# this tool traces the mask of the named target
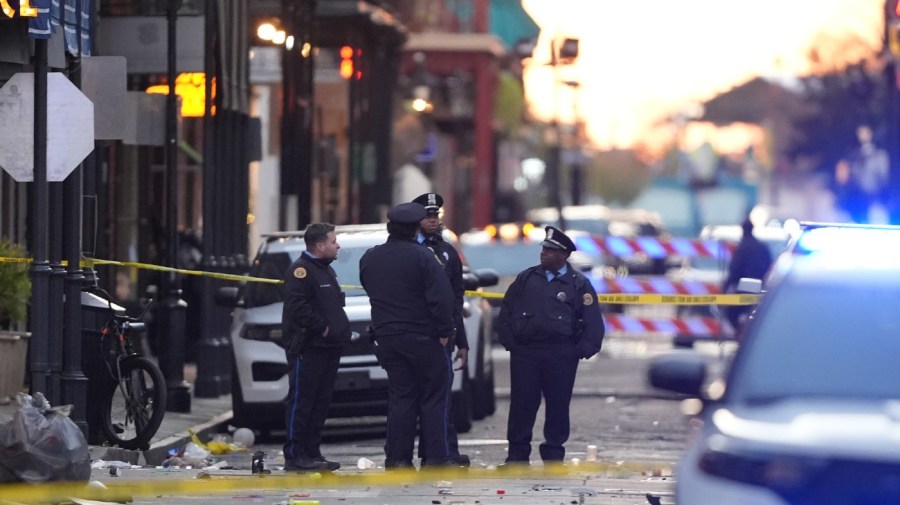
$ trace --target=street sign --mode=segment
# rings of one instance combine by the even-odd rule
[[[92,102],[61,73],[51,72],[47,76],[47,180],[51,182],[63,181],[94,148],[94,115]],[[0,88],[0,166],[18,182],[27,182],[34,180],[34,73],[17,73]]]

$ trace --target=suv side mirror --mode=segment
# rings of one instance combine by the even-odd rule
[[[479,281],[478,277],[475,273],[467,272],[462,274],[463,285],[465,290],[470,291],[477,289],[479,286]]]
[[[760,294],[762,291],[762,281],[758,279],[748,278],[741,278],[738,283],[736,290],[737,293],[741,293]]]
[[[218,305],[224,307],[233,308],[243,306],[243,304],[240,299],[240,291],[238,287],[232,286],[226,286],[218,288],[214,295],[214,302]]]
[[[705,362],[699,354],[688,351],[683,353],[678,352],[660,356],[652,360],[648,370],[648,380],[653,387],[700,398],[702,388],[706,378],[707,369]]]
[[[499,282],[499,276],[495,269],[479,269],[475,271],[475,275],[477,276],[480,287],[488,287],[497,285]]]

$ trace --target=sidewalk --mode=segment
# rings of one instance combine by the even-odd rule
[[[231,420],[231,395],[225,395],[215,398],[199,398],[192,396],[190,413],[166,412],[160,427],[151,441],[150,448],[146,451],[129,451],[101,446],[90,446],[92,460],[103,459],[128,461],[136,464],[158,466],[166,459],[169,448],[183,448],[190,440],[189,428],[198,434],[202,440],[207,440],[224,424]],[[12,418],[19,407],[13,398],[8,404],[0,404],[0,421]],[[196,376],[196,367],[192,364],[186,364],[184,375],[186,381],[193,383]]]

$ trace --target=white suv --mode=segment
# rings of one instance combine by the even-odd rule
[[[233,320],[230,332],[234,357],[232,384],[233,424],[265,432],[284,427],[284,402],[288,392],[287,364],[284,349],[280,346],[282,309],[284,293],[282,284],[250,282],[240,288],[230,287],[221,288],[215,297],[218,304],[233,307]],[[328,418],[386,415],[387,410],[388,386],[386,372],[378,365],[368,333],[371,320],[369,299],[359,282],[358,261],[365,251],[386,241],[388,235],[384,224],[336,226],[336,234],[341,248],[335,261],[331,264],[346,295],[345,309],[351,324],[351,341],[343,350]],[[470,347],[467,368],[455,373],[452,389],[455,417],[453,421],[458,432],[468,432],[473,420],[492,414],[495,409],[494,380],[490,346],[492,327],[491,310],[482,297],[466,297],[464,306],[465,324]],[[303,231],[264,235],[264,240],[251,266],[250,276],[282,280],[288,267],[305,249]],[[464,266],[464,279],[467,291],[496,284],[498,275],[489,270],[469,271]],[[453,234],[446,231],[445,238],[455,241]]]

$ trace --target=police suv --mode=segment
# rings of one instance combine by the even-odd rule
[[[281,321],[284,293],[283,284],[250,282],[241,287],[223,287],[216,296],[217,304],[233,307],[231,334],[234,362],[232,382],[233,425],[264,431],[284,428],[284,404],[288,391],[287,362],[281,343]],[[359,280],[359,258],[370,248],[385,242],[388,236],[385,224],[337,226],[335,231],[340,248],[337,259],[331,264],[346,295],[345,310],[351,323],[352,337],[342,354],[328,417],[386,416],[388,395],[387,374],[378,364],[368,333],[371,320],[369,299]],[[492,414],[495,409],[493,365],[490,352],[492,321],[490,308],[483,298],[466,296],[464,307],[465,324],[470,348],[465,370],[455,372],[452,388],[455,426],[458,432],[468,432],[473,421]],[[251,266],[250,276],[282,280],[289,266],[306,248],[302,231],[264,235],[264,240]],[[464,262],[464,283],[468,291],[496,284],[498,275],[489,270],[469,271]],[[445,238],[455,245],[455,235],[445,231]]]
[[[649,373],[653,385],[704,400],[694,440],[676,467],[676,499],[678,503],[780,505],[837,503],[844,504],[900,503],[900,367],[896,366],[900,350],[900,313],[896,310],[900,297],[900,228],[808,223],[772,266],[759,307],[743,329],[741,342],[724,376],[707,384],[707,359],[689,350],[661,357],[652,362]],[[761,286],[758,280],[742,279],[742,286],[756,290]]]

